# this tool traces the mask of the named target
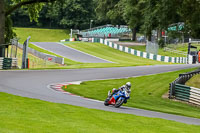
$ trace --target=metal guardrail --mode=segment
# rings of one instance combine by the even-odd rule
[[[191,39],[191,43],[200,43],[200,39]]]
[[[186,82],[192,77],[197,74],[200,74],[200,68],[194,71],[182,74],[179,74],[179,76],[176,80],[171,83],[170,82],[169,93],[169,97],[170,99],[175,98],[176,85],[178,84],[185,85]]]
[[[187,56],[187,52],[184,52],[172,49],[165,47],[164,46],[164,51],[168,51],[174,53],[182,55]]]
[[[31,53],[36,56],[42,59],[56,63],[61,64],[63,65],[64,63],[64,58],[60,57],[57,57],[49,54],[43,53],[28,47],[28,52]],[[23,45],[19,44],[18,43],[18,47],[22,49],[23,49]],[[50,59],[52,60],[49,60]]]

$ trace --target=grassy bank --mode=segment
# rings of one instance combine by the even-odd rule
[[[54,103],[33,99],[16,96],[0,92],[0,104],[3,108],[0,108],[0,119],[1,117],[0,125],[0,129],[1,133],[25,133],[29,132],[38,133],[45,133],[43,132],[53,133],[57,132],[62,133],[67,133],[65,132],[74,133],[78,133],[82,132],[87,133],[108,133],[113,132],[122,133],[126,132],[143,133],[175,133],[180,132],[184,133],[189,132],[200,132],[200,126],[189,125],[172,121],[165,120],[163,119],[142,117],[133,115],[116,113],[90,109],[63,104]]]
[[[28,55],[29,61],[30,65],[29,63],[29,68],[32,69],[39,68],[44,69],[44,68],[46,69],[57,68],[62,66],[56,63],[51,62],[46,60],[41,59],[29,53]],[[23,53],[22,49],[18,48],[17,58],[18,60],[18,66],[21,67],[22,61],[22,57]]]
[[[31,38],[29,42],[54,42],[58,42],[63,39],[69,38],[69,30],[55,29],[50,29],[32,28],[15,28],[15,33],[16,31],[17,37],[21,38],[20,39],[19,41],[22,45],[25,40],[26,40],[28,36],[31,36]],[[29,47],[38,51],[41,52],[52,55],[59,57],[63,57],[61,56],[56,54],[41,48],[34,45],[30,43],[29,43]],[[77,64],[81,64],[79,63],[71,60],[67,58],[65,58],[65,64],[70,65]]]
[[[166,46],[166,47],[171,49],[180,51],[185,52],[189,51],[188,50],[188,44],[186,43],[184,44],[170,44]],[[174,57],[184,57],[184,55],[180,54],[174,53],[171,51],[165,51],[164,48],[159,48],[158,50],[158,54],[160,55]],[[130,48],[131,48],[145,52],[146,50],[146,46],[130,46]],[[192,45],[197,47],[197,51],[198,50],[200,49],[200,44],[192,44]],[[196,49],[191,49],[194,50]]]
[[[116,50],[98,43],[94,43],[74,42],[69,42],[64,45],[66,45],[79,50],[98,57],[114,62],[115,63],[82,63],[70,60],[71,59],[65,58],[65,66],[56,66],[52,68],[57,69],[66,69],[71,68],[69,69],[78,68],[93,68],[114,67],[118,67],[135,66],[148,65],[167,64],[169,63],[166,63],[157,61],[146,59],[139,57],[123,52]],[[19,42],[23,43],[29,35],[31,38],[30,42],[57,42],[62,39],[69,38],[69,31],[67,30],[49,29],[29,28],[16,28],[15,32],[16,32],[19,38],[21,38]],[[59,57],[63,57],[61,56],[43,49],[36,46],[32,44],[29,44],[29,47],[41,52],[53,55]]]
[[[183,55],[177,54],[167,51],[166,52],[163,48],[159,48],[158,51],[158,55],[166,56],[175,57],[183,57]],[[146,52],[146,46],[130,46],[130,48],[145,52]]]
[[[62,57],[63,59],[63,57],[54,53],[49,51],[36,46],[37,45],[31,44],[29,44],[29,47],[43,53],[49,54],[57,57]],[[64,58],[64,62],[67,66],[68,65],[81,64],[82,64],[82,63],[71,60],[67,58]]]
[[[168,64],[170,63],[161,62],[147,59],[136,56],[123,52],[120,51],[109,47],[99,43],[95,43],[79,42],[68,42],[63,44],[65,44],[65,45],[79,50],[92,55],[108,60],[114,62],[113,66],[119,65],[126,66],[132,66],[147,65],[164,64]]]
[[[59,42],[61,40],[69,38],[69,34],[70,32],[69,30],[55,29],[50,29],[34,28],[18,28],[16,27],[14,31],[16,32],[18,38],[20,38],[19,42],[23,44],[25,40],[26,40],[28,36],[31,36],[30,42]]]
[[[180,73],[182,73],[194,70],[195,69],[186,69],[188,70],[184,70],[159,74],[146,76],[137,77],[125,79],[104,80],[96,81],[90,81],[81,83],[81,85],[69,85],[65,90],[72,93],[86,97],[94,99],[102,100],[103,101],[106,99],[108,90],[110,90],[113,88],[117,88],[129,81],[132,83],[132,87],[131,98],[127,103],[126,106],[127,106],[152,110],[169,113],[182,115],[200,118],[200,108],[189,105],[183,103],[177,102],[170,100],[167,97],[166,99],[162,98],[162,95],[168,92],[169,88],[169,83],[176,79]]]
[[[186,85],[198,88],[200,88],[200,74],[193,76],[191,79],[186,82]]]

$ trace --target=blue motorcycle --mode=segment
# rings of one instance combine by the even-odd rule
[[[104,103],[105,106],[112,105],[116,107],[117,108],[119,108],[123,103],[127,103],[127,101],[130,97],[130,90],[129,92],[126,90],[120,91],[119,89],[119,91],[115,93],[111,96],[111,92],[109,90],[108,92],[108,96]]]

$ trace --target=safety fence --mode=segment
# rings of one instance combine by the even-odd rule
[[[1,57],[0,60],[0,69],[13,69],[18,68],[17,63],[17,58],[5,58]]]
[[[40,52],[31,48],[28,48],[28,52],[36,56],[37,57],[41,58],[41,59],[56,63],[61,64],[63,65],[64,63],[64,58],[58,57],[48,54]],[[23,45],[19,44],[18,43],[18,47],[22,49],[23,49]]]
[[[187,52],[179,51],[180,50],[175,50],[170,48],[164,47],[164,51],[167,51],[172,53],[175,54],[183,56],[187,56]]]
[[[129,53],[133,55],[138,56],[140,57],[149,59],[159,61],[165,62],[178,63],[182,63],[186,64],[187,62],[187,58],[185,57],[175,57],[163,56],[150,53],[144,52],[137,50],[127,47],[123,46],[120,45],[106,40],[107,39],[97,38],[92,38],[92,42],[97,42],[101,43],[110,47],[124,52]]]
[[[197,74],[200,74],[200,69],[198,69],[196,70],[188,73],[180,74],[179,73],[179,77],[176,80],[171,83],[170,82],[169,93],[169,98],[171,99],[175,99],[179,100],[184,101],[198,105],[200,105],[200,90],[199,88],[189,87],[191,86],[186,86],[185,83],[192,77]]]

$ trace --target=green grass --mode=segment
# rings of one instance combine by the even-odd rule
[[[148,65],[163,64],[167,64],[167,63],[150,60],[141,58],[142,57],[133,56],[133,55],[118,51],[108,47],[101,44],[95,43],[74,42],[72,42],[65,44],[67,45],[74,48],[82,51],[96,56],[105,59],[115,62],[116,63],[82,63],[70,60],[71,59],[64,58],[65,60],[65,66],[56,66],[52,68],[57,69],[62,69],[87,68],[92,68],[113,67],[120,67],[131,66]],[[21,44],[30,34],[31,38],[30,42],[57,42],[62,39],[70,37],[68,35],[68,30],[65,31],[63,30],[47,29],[31,28],[14,28],[17,30],[15,30],[19,38],[21,38],[20,40]],[[29,44],[29,48],[30,47],[40,52],[41,52],[53,55],[59,57],[63,57],[38,47],[32,44]]]
[[[23,44],[25,40],[26,40],[28,36],[31,36],[30,42],[59,42],[61,40],[69,38],[69,32],[70,34],[69,30],[55,29],[49,29],[33,28],[15,28],[15,30],[14,30],[19,38],[20,38],[19,42]]]
[[[189,51],[188,50],[188,44],[184,43],[185,44],[176,44],[168,45],[167,47],[177,50],[185,52]],[[198,51],[200,48],[200,44],[194,43],[190,44],[193,46],[196,46],[197,48]],[[192,48],[191,50],[196,50]]]
[[[178,54],[167,51],[166,52],[163,48],[159,48],[158,51],[158,55],[166,56],[175,57],[185,57],[182,55]],[[130,46],[130,48],[145,52],[146,52],[146,46]]]
[[[53,68],[60,67],[60,65],[56,63],[50,62],[39,58],[29,53],[28,56],[30,65],[29,63],[29,69],[39,68],[44,69],[44,68],[47,69]],[[22,51],[19,47],[18,49],[17,57],[18,59],[18,66],[21,67],[22,61]]]
[[[69,38],[69,30],[54,29],[50,29],[32,28],[15,28],[15,31],[17,35],[20,39],[19,41],[22,45],[25,40],[26,40],[28,36],[31,36],[31,38],[29,42],[59,42],[61,40],[67,38]],[[56,54],[48,51],[30,43],[29,43],[29,47],[38,51],[41,52],[52,55],[59,57],[63,57],[61,56]],[[64,58],[65,64],[68,65],[80,64],[79,62],[73,61],[67,58]]]
[[[0,104],[2,108],[0,108],[0,119],[1,117],[0,126],[0,133],[42,133],[46,132],[51,133],[88,133],[109,133],[113,132],[120,133],[130,132],[135,133],[175,133],[179,132],[183,133],[194,132],[196,133],[200,131],[200,126],[190,125],[185,124],[167,120],[156,118],[150,118],[132,115],[128,114],[124,114],[102,111],[98,110],[79,107],[63,104],[54,103],[33,99],[16,96],[0,92]]]
[[[44,53],[52,55],[59,57],[62,57],[63,59],[63,57],[54,53],[49,51],[36,46],[37,45],[31,44],[29,44],[29,47],[38,51]],[[82,63],[71,60],[67,58],[64,58],[64,62],[67,66],[68,65],[81,64],[82,64]]]
[[[66,42],[68,43],[63,43],[68,46],[79,50],[95,56],[111,61],[116,63],[111,64],[114,66],[132,66],[147,65],[164,64],[168,64],[170,63],[160,62],[156,61],[147,59],[140,57],[139,57],[114,49],[107,46],[99,43],[95,43],[79,42]],[[107,65],[109,64],[104,64]]]
[[[188,44],[184,43],[186,44],[170,44],[166,46],[166,47],[176,50],[184,52],[187,52],[188,50]],[[158,54],[160,55],[174,57],[184,57],[184,56],[179,54],[170,52],[171,51],[166,51],[162,48],[159,48],[158,50]],[[131,48],[145,52],[146,50],[146,46],[130,46],[130,48]],[[197,51],[198,50],[200,49],[200,44],[192,44],[192,45],[197,47]],[[196,49],[192,49],[190,50],[194,50]]]
[[[188,86],[197,87],[195,88],[200,88],[200,74],[193,76],[191,79],[186,82],[187,87]]]
[[[183,103],[177,102],[170,100],[167,98],[162,98],[162,95],[167,93],[169,89],[169,83],[170,83],[176,79],[180,73],[182,73],[194,70],[195,69],[186,69],[188,70],[184,70],[159,74],[146,76],[136,77],[125,79],[104,80],[94,81],[89,81],[81,83],[81,85],[69,85],[65,90],[72,93],[86,97],[94,99],[102,100],[103,101],[106,99],[108,90],[110,90],[113,88],[117,88],[129,81],[132,83],[132,87],[131,98],[127,103],[126,106],[134,107],[163,112],[175,114],[188,116],[200,118],[200,108],[196,107]]]

